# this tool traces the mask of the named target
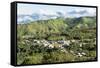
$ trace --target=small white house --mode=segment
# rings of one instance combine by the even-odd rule
[[[82,47],[82,43],[80,43],[80,47]]]
[[[81,57],[84,56],[80,53],[79,52],[77,56],[79,57]]]
[[[80,54],[85,55],[87,54],[83,52]]]
[[[54,46],[50,44],[48,47],[50,48],[54,48]]]
[[[69,41],[64,41],[64,45],[65,43],[68,47],[70,45],[70,41],[68,40]]]

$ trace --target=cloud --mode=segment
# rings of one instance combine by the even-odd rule
[[[69,14],[82,14],[80,15],[85,14],[89,13],[85,10],[79,11],[72,10],[74,11],[69,12]]]
[[[50,15],[54,16],[52,15],[57,16],[71,17],[89,16],[95,16],[96,14],[96,8],[86,7],[82,7],[68,6],[58,6],[48,5],[44,5],[30,4],[18,4],[18,8],[17,6],[18,10],[17,9],[18,15],[22,14],[20,15],[26,15],[39,14]]]
[[[74,8],[68,11],[70,12],[67,12],[67,16],[70,17],[76,17],[89,16],[95,16],[96,14],[96,9],[94,8],[82,7],[77,7],[75,8]]]
[[[36,13],[40,14],[49,15],[56,15],[56,12],[52,10],[46,9],[38,9],[40,10]]]

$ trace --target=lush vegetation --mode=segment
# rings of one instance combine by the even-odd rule
[[[18,40],[17,47],[17,63],[18,65],[25,64],[34,64],[51,63],[66,62],[83,61],[96,60],[96,18],[94,17],[81,17],[79,18],[67,18],[65,19],[61,18],[45,20],[34,21],[29,23],[23,24],[18,24],[17,29],[17,42]]]

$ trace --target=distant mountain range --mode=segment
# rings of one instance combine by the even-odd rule
[[[59,17],[64,17],[64,14],[60,12],[56,12],[56,14],[52,14],[46,13],[42,14],[44,13],[34,13],[31,15],[19,15],[17,16],[17,20],[18,24],[21,23],[28,23],[32,21],[42,20],[55,19]]]
[[[96,27],[96,17],[94,16],[90,17],[88,16],[84,16],[86,17],[73,18],[66,18],[65,20],[66,24],[70,26],[71,27],[86,28],[91,27],[89,28]]]
[[[18,24],[25,24],[25,23],[29,23],[33,21],[38,21],[38,20],[48,20],[48,19],[65,18],[67,22],[68,21],[70,25],[71,24],[71,25],[77,23],[77,22],[83,22],[83,21],[90,22],[94,21],[95,18],[95,16],[83,16],[83,17],[78,17],[78,18],[70,18],[71,17],[67,18],[67,16],[63,14],[62,12],[56,12],[56,14],[49,14],[49,13],[34,13],[30,15],[19,15],[17,16],[17,22]],[[81,23],[78,24],[81,25]],[[73,23],[73,22],[75,22]],[[66,17],[65,16],[66,16]],[[72,24],[71,23],[72,23]],[[86,25],[85,25],[86,26]]]

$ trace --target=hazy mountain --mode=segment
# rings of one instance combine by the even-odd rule
[[[54,15],[46,14],[41,14],[35,13],[31,15],[19,15],[17,16],[18,18],[17,22],[20,23],[28,23],[32,21],[42,20],[55,19],[59,17],[62,17],[62,15],[58,14]]]
[[[54,14],[46,13],[41,12],[39,13],[34,13],[30,15],[18,15],[18,19],[17,17],[18,21],[17,19],[18,24],[22,24],[29,23],[33,21],[44,20],[54,19],[61,18],[65,19],[65,23],[70,27],[75,27],[79,28],[86,27],[92,27],[93,25],[93,28],[96,24],[96,17],[94,16],[89,16],[77,17],[79,18],[76,17],[72,18],[68,17],[66,18],[63,12],[58,11]],[[73,11],[73,13],[79,13],[83,14],[87,12],[86,11],[78,12]]]
[[[95,17],[91,17],[87,16],[89,17],[85,17],[73,18],[66,18],[65,23],[66,21],[66,25],[67,24],[71,27],[84,28],[85,27],[86,28],[91,27],[89,28],[97,26],[96,25],[96,17],[94,16]]]

